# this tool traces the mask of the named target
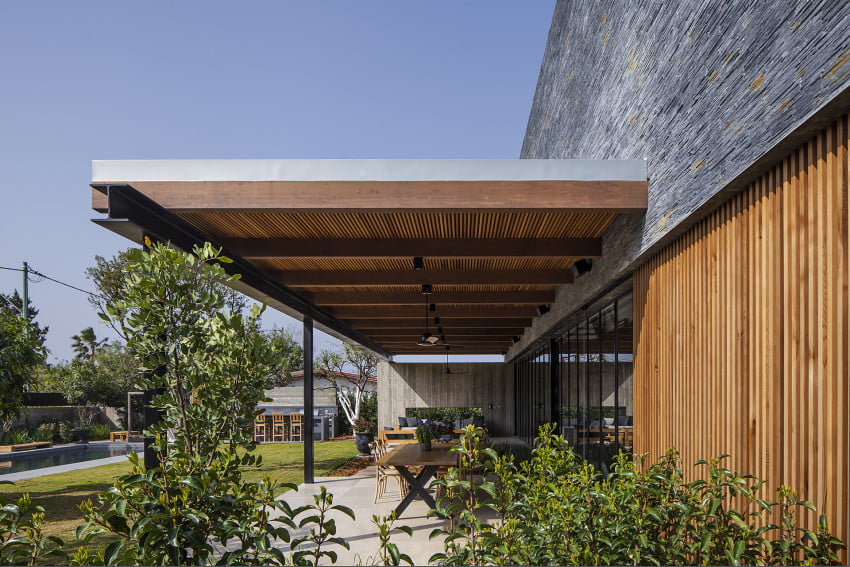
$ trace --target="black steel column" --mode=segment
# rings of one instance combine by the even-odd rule
[[[149,470],[156,468],[160,465],[156,452],[152,449],[153,437],[145,434],[144,432],[162,419],[162,413],[151,405],[152,399],[165,391],[165,388],[154,388],[143,391],[144,416],[143,431],[143,450],[145,468]],[[152,235],[145,234],[143,238],[143,251],[150,252],[146,242],[155,240]],[[149,372],[148,376],[157,375],[162,375],[163,369],[156,369]],[[128,442],[130,438],[131,431],[128,428]]]
[[[313,417],[314,399],[313,376],[313,320],[306,316],[303,321],[304,381],[303,390],[304,406],[303,429],[302,436],[304,440],[304,484],[314,484],[314,434],[313,430],[314,424]]]
[[[550,350],[550,401],[551,405],[549,421],[556,424],[556,428],[555,433],[557,434],[560,429],[561,418],[560,365],[560,343],[558,339],[553,337],[550,340],[549,352]]]

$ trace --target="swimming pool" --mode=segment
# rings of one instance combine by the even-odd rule
[[[138,450],[133,445],[125,443],[83,444],[68,445],[0,455],[0,481],[4,475],[50,467],[70,464],[125,455],[134,450]]]

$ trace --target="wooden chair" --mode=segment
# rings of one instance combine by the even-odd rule
[[[302,414],[293,412],[289,414],[289,441],[303,441],[303,427]]]
[[[265,414],[261,414],[256,417],[254,424],[254,440],[257,442],[263,442],[267,441],[266,420]]]
[[[386,440],[379,440],[369,444],[372,451],[374,461],[376,469],[376,489],[374,502],[377,503],[384,495],[386,491],[388,478],[393,478],[397,482],[399,491],[399,500],[406,496],[408,489],[407,483],[398,471],[392,467],[382,466],[377,464],[379,459],[383,457],[387,452],[387,447]]]
[[[281,413],[272,413],[272,442],[281,442],[285,441],[287,436],[285,415]]]

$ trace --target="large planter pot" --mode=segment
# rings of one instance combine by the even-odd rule
[[[421,452],[422,451],[428,451],[432,450],[432,443],[433,442],[429,441],[425,443],[419,443]]]
[[[355,432],[355,445],[359,452],[360,456],[367,456],[371,455],[371,450],[369,446],[374,440],[374,434],[370,432]]]

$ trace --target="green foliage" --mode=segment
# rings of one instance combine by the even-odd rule
[[[79,335],[75,335],[71,337],[72,341],[72,350],[77,353],[76,358],[83,360],[89,360],[93,358],[97,355],[98,349],[109,343],[107,339],[98,340],[92,326],[82,330]]]
[[[0,420],[4,424],[3,431],[10,420],[16,419],[23,408],[23,396],[25,388],[34,381],[34,371],[44,360],[47,353],[37,329],[30,323],[25,321],[18,315],[7,309],[0,309],[0,390],[4,394],[0,398]]]
[[[269,388],[289,385],[291,381],[291,373],[303,368],[304,352],[302,347],[290,329],[274,327],[270,332],[262,333],[274,357],[269,361],[270,369]]]
[[[406,408],[406,416],[432,421],[440,421],[452,424],[459,419],[469,419],[483,415],[482,408],[477,408],[468,407],[464,408]]]
[[[14,502],[8,502],[5,496],[0,493],[0,564],[7,565],[32,565],[41,564],[41,559],[56,558],[61,561],[68,558],[61,548],[65,543],[60,539],[52,536],[45,536],[42,529],[44,518],[44,510],[39,506],[33,506],[29,494],[25,494]],[[0,481],[0,484],[14,484],[6,481]]]
[[[89,427],[90,432],[89,435],[89,439],[94,440],[102,440],[109,439],[111,430],[108,425],[95,423]]]
[[[39,381],[40,387],[45,390],[61,392],[71,405],[94,405],[123,408],[126,404],[127,391],[133,391],[134,383],[139,375],[139,365],[120,343],[111,343],[98,348],[95,355],[86,359],[80,358],[43,369]]]
[[[23,300],[16,289],[12,294],[0,294],[0,311],[5,311],[14,316],[21,317],[23,310]],[[27,306],[28,310],[27,320],[30,324],[31,330],[40,342],[44,344],[49,328],[46,326],[42,328],[35,320],[39,312],[33,305],[30,298],[28,298]]]
[[[334,536],[335,524],[325,516],[330,510],[347,511],[332,504],[332,496],[322,492],[313,506],[293,510],[276,497],[293,485],[282,485],[268,478],[248,483],[242,477],[242,469],[260,465],[260,459],[253,455],[252,425],[270,370],[271,351],[255,325],[263,309],[255,307],[246,318],[241,311],[226,311],[227,298],[220,291],[227,278],[221,263],[230,262],[208,244],[189,255],[156,243],[149,252],[131,251],[126,255],[127,271],[120,298],[105,307],[106,317],[118,321],[127,334],[127,347],[145,373],[138,379],[137,388],[157,390],[151,404],[162,413],[162,420],[145,431],[151,436],[159,465],[149,471],[137,457],[131,457],[132,470],[99,497],[99,507],[87,501],[80,507],[87,521],[77,532],[85,541],[107,532],[119,538],[97,554],[83,547],[75,560],[82,562],[161,564],[283,564],[287,559],[273,542],[290,542],[289,529],[310,529],[311,548],[299,549],[306,540],[292,540],[292,561],[303,563],[335,555],[325,546],[342,543]]]
[[[603,406],[601,409],[597,406],[584,407],[582,406],[563,406],[561,409],[561,418],[575,418],[583,416],[587,416],[587,422],[598,420],[601,412],[602,418],[613,418],[619,415],[625,415],[625,406],[613,407],[615,406]]]
[[[475,429],[464,434],[460,466],[437,484],[444,489],[438,510],[454,520],[451,529],[434,532],[445,536],[445,551],[430,558],[443,564],[550,565],[592,565],[837,564],[841,541],[831,535],[823,515],[817,531],[796,527],[795,515],[801,508],[814,509],[810,503],[799,501],[795,492],[784,486],[777,490],[777,502],[764,500],[759,494],[764,482],[750,475],[741,475],[723,467],[724,456],[696,463],[705,469],[705,477],[689,483],[683,482],[678,454],[672,450],[653,464],[621,452],[607,477],[572,452],[562,437],[554,435],[552,425],[541,428],[531,459],[517,464],[509,454],[498,457],[492,450],[475,448],[479,440]],[[484,524],[473,512],[484,508],[498,512],[498,522]],[[782,525],[769,524],[770,513],[778,506]],[[479,485],[470,482],[477,470],[484,480]],[[745,503],[744,511],[734,508],[733,502]]]
[[[403,563],[414,565],[412,559],[406,554],[401,553],[397,545],[390,541],[394,532],[401,532],[406,534],[412,538],[413,532],[411,528],[403,525],[399,526],[394,525],[397,520],[395,510],[389,516],[382,516],[372,515],[372,521],[378,529],[379,550],[376,556],[370,556],[367,560],[369,565],[399,566]]]

